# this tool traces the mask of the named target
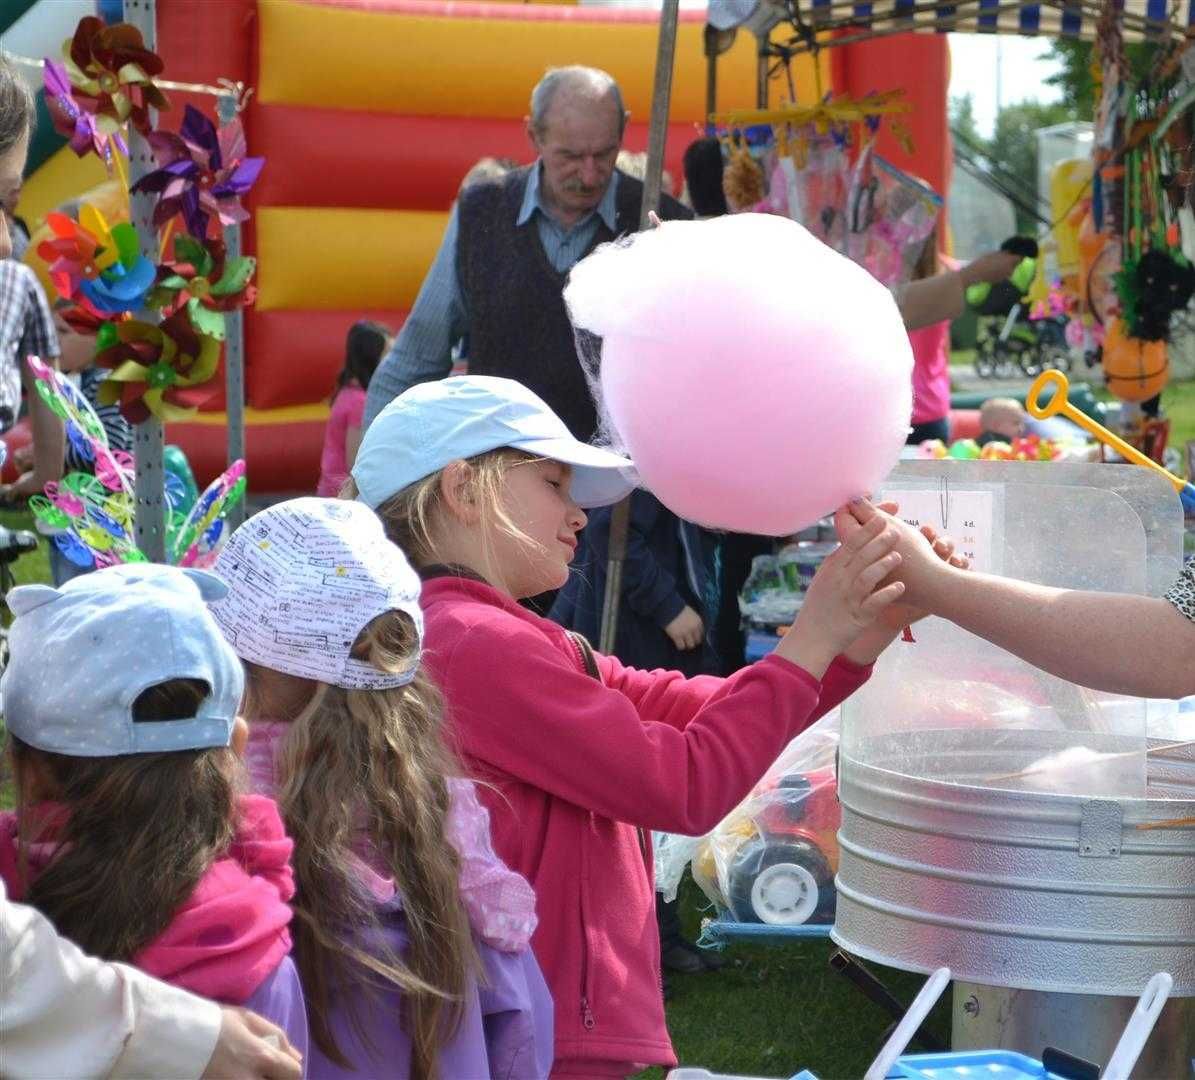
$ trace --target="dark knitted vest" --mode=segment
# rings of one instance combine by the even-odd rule
[[[536,392],[561,418],[575,437],[588,442],[597,430],[595,408],[576,351],[574,333],[561,296],[568,275],[557,272],[544,253],[534,215],[522,226],[515,225],[533,165],[494,180],[468,186],[458,202],[457,272],[469,322],[469,373],[514,378]],[[616,196],[618,236],[637,231],[643,184],[620,172]],[[663,195],[659,212],[661,219],[691,218],[688,208]],[[601,221],[591,248],[616,238]]]

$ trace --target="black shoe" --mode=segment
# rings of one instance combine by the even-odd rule
[[[676,943],[663,949],[661,958],[663,968],[667,971],[683,974],[696,974],[706,970],[702,958],[683,943]]]

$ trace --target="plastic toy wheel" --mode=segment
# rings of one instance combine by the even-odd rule
[[[990,340],[986,340],[979,343],[975,353],[974,366],[976,374],[980,379],[990,379],[995,375],[996,367],[996,362],[993,349]]]
[[[780,926],[795,926],[810,922],[816,915],[826,916],[833,910],[835,898],[832,872],[823,854],[810,843],[800,840],[770,843],[758,838],[744,845],[736,855],[729,874],[729,903],[733,914],[741,922],[761,923]]]

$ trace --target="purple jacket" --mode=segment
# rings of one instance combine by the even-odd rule
[[[309,1050],[309,1040],[304,997],[297,968],[291,957],[286,955],[271,975],[267,977],[244,1003],[244,1007],[271,1021],[283,1030],[292,1046],[300,1052],[306,1061]]]
[[[456,1036],[441,1049],[439,1070],[443,1080],[537,1080],[548,1076],[553,1058],[553,1007],[551,997],[531,948],[509,954],[476,942],[483,967],[483,979],[470,990]],[[330,1061],[312,1040],[306,1060],[306,1073],[310,1080],[342,1080],[384,1076],[392,1080],[404,1080],[409,1076],[411,1044],[401,1025],[401,992],[395,988],[375,993],[354,985],[336,988],[330,1026],[341,1052],[355,1067],[347,1070]],[[400,900],[395,899],[380,905],[379,912],[389,948],[400,954],[409,944]],[[354,1012],[366,1030],[373,1047],[362,1041],[351,1022]],[[378,943],[364,939],[357,943],[365,950],[375,951]]]

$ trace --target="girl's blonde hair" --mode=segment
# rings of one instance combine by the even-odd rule
[[[235,833],[235,802],[241,771],[233,750],[220,748],[88,758],[73,757],[35,749],[9,734],[19,812],[19,873],[28,882],[26,852],[32,843],[53,842],[57,851],[25,892],[24,900],[50,918],[57,930],[87,952],[106,960],[126,962],[165,930],[211,864],[229,848]],[[134,721],[159,721],[194,715],[209,692],[205,682],[178,678],[146,689],[133,704]],[[53,817],[36,820],[31,807],[24,806],[27,770],[38,763],[55,788],[45,796],[65,809],[65,821]]]
[[[439,470],[395,494],[375,508],[390,540],[401,548],[415,567],[423,568],[441,561],[436,552],[435,531],[444,511],[441,484],[444,470]],[[464,460],[470,472],[471,493],[479,508],[482,534],[488,536],[496,529],[515,539],[530,557],[543,553],[541,546],[518,527],[504,507],[502,493],[505,474],[513,468],[543,459],[513,448],[501,448]],[[351,475],[340,493],[342,498],[354,499],[359,493]]]
[[[393,984],[403,990],[403,1023],[412,1043],[411,1077],[436,1077],[439,1045],[458,1027],[470,978],[478,966],[469,922],[459,891],[459,857],[445,836],[450,800],[446,777],[455,771],[442,733],[442,700],[428,678],[420,672],[409,685],[385,690],[351,690],[318,683],[314,697],[292,722],[281,752],[279,801],[288,832],[294,841],[296,950],[312,1034],[323,1053],[343,1067],[352,1069],[330,1030],[329,1014],[338,990],[359,983],[376,991]],[[409,944],[402,956],[384,947],[374,903],[362,884],[354,849],[363,833],[401,895]],[[410,618],[401,612],[387,612],[363,630],[353,654],[385,672],[407,671],[418,658],[419,642]],[[262,668],[247,663],[247,712],[265,715]],[[372,943],[368,950],[353,945],[343,934],[348,927]],[[351,1016],[356,1033],[369,1045],[362,1018]]]

